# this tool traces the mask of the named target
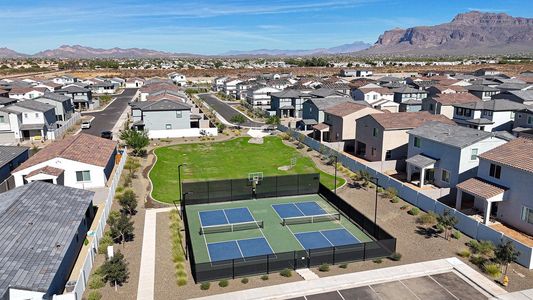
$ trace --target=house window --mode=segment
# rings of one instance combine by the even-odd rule
[[[499,179],[501,175],[501,166],[493,164],[491,164],[490,167],[489,176],[495,178]]]
[[[167,130],[171,130],[172,128],[172,124],[165,124],[166,131]]]
[[[5,116],[0,116],[0,123],[5,123]]]
[[[385,156],[386,160],[391,159],[392,155],[392,154],[391,150],[387,150],[386,153],[386,158]]]
[[[90,171],[88,170],[84,171],[76,171],[76,176],[77,182],[89,182],[91,180]]]
[[[373,128],[373,132],[372,133],[373,137],[376,137],[378,134],[378,129],[377,128]]]
[[[376,148],[372,147],[371,150],[371,156],[374,157],[375,156]]]
[[[441,176],[441,180],[447,183],[451,182],[450,181],[450,175],[448,171],[444,169],[443,168]]]
[[[472,150],[471,148],[471,160],[476,160],[477,158],[478,153],[478,149],[477,148],[473,148]]]
[[[414,140],[414,146],[418,148],[420,148],[421,142],[420,138],[419,137],[415,137]]]
[[[39,114],[37,113],[35,113],[35,117],[38,118],[39,116]]]
[[[527,120],[527,124],[533,124],[533,116],[528,116]]]
[[[28,114],[26,113],[24,113],[24,118],[28,118]]]
[[[530,224],[533,224],[533,209],[528,207],[523,206],[522,209],[521,220]]]
[[[182,116],[182,111],[176,111],[176,118],[182,118],[183,114]]]

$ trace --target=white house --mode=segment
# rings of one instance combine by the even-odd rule
[[[53,78],[52,81],[55,83],[63,85],[70,84],[74,83],[78,81],[78,78],[74,77],[70,75],[61,75],[63,76]]]
[[[408,156],[406,161],[407,175],[407,181],[417,180],[420,188],[426,183],[430,183],[436,186],[446,188],[453,188],[457,184],[462,181],[475,176],[479,162],[478,155],[504,144],[508,141],[492,133],[438,122],[429,122],[409,131]]]
[[[351,95],[354,100],[360,100],[365,101],[369,103],[375,101],[383,99],[393,101],[394,99],[394,92],[388,88],[378,87],[370,87],[368,88],[362,87],[351,91]]]
[[[259,108],[263,110],[270,110],[271,106],[271,94],[280,92],[282,90],[267,86],[256,86],[247,90],[246,102],[254,108]]]
[[[52,143],[32,156],[12,172],[14,178],[16,187],[21,186],[33,181],[44,181],[61,185],[83,189],[105,187],[112,173],[115,164],[115,160],[117,153],[117,142],[84,133],[77,134],[79,135],[70,136]]]
[[[33,100],[27,100],[9,105],[0,108],[0,143],[10,143],[23,140],[39,140],[46,139],[48,131],[57,127],[56,122],[56,117],[55,106]]]
[[[460,125],[485,131],[507,131],[511,132],[513,128],[513,123],[515,119],[515,113],[526,108],[523,104],[508,100],[502,99],[498,99],[496,100],[478,101],[470,103],[461,103],[453,104],[454,108],[453,120]]]
[[[239,83],[243,81],[239,79],[232,79],[224,82],[223,86],[223,90],[226,95],[230,95],[231,96],[236,97],[237,85]]]
[[[185,75],[179,73],[173,72],[175,73],[170,73],[168,76],[173,82],[179,86],[186,86],[187,84],[187,80]]]
[[[42,96],[44,93],[49,91],[49,89],[44,87],[20,87],[14,86],[9,92],[9,96],[10,98],[14,98],[19,100],[23,100],[32,99]]]
[[[125,83],[125,87],[128,88],[139,88],[143,86],[144,82],[144,80],[139,78],[128,78]]]
[[[222,91],[224,88],[224,83],[229,79],[226,77],[218,77],[213,80],[213,87],[212,87],[214,91]]]

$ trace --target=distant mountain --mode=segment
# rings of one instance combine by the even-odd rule
[[[106,49],[86,47],[79,45],[63,45],[58,48],[39,52],[33,55],[35,57],[64,58],[161,58],[182,56],[186,56],[188,54],[178,54],[160,51],[138,48],[130,48],[126,49],[118,48]]]
[[[298,56],[321,55],[329,55],[351,53],[359,51],[367,48],[372,45],[359,41],[350,44],[346,44],[330,48],[321,48],[306,50],[291,50],[269,49],[262,49],[246,51],[233,50],[220,55],[224,56],[267,56]]]
[[[28,56],[25,54],[23,54],[7,48],[3,47],[4,48],[0,48],[0,58],[22,58]]]
[[[433,26],[422,26],[405,29],[393,29],[383,33],[371,48],[361,51],[360,54],[434,54],[456,55],[479,54],[506,54],[533,51],[533,18],[512,17],[504,13],[484,13],[476,11],[458,14],[451,22]]]

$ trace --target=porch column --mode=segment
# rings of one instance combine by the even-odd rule
[[[412,166],[409,164],[407,164],[407,182],[411,182],[412,174]]]
[[[424,184],[425,170],[425,168],[421,168],[420,173],[420,180],[419,187],[422,188],[423,188]]]
[[[457,188],[456,204],[455,209],[456,207],[456,210],[460,211],[462,206],[462,197],[463,193],[462,190],[458,189]]]
[[[488,225],[490,220],[491,206],[492,206],[490,201],[485,200],[485,206],[484,217],[483,224]]]

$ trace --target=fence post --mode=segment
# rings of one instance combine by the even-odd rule
[[[310,268],[311,251],[311,249],[309,249],[307,260],[307,268]]]
[[[333,251],[332,264],[335,265],[335,257],[336,253],[335,249],[337,248],[333,247]]]
[[[363,260],[366,260],[366,248],[367,242],[363,243]]]
[[[235,259],[232,259],[232,279],[235,279],[235,274],[234,265]]]
[[[297,250],[293,251],[293,269],[296,270],[296,263],[297,265],[296,256],[296,251]]]
[[[267,270],[267,274],[269,274],[269,255],[267,254],[266,256],[267,260],[267,264],[266,268]]]

